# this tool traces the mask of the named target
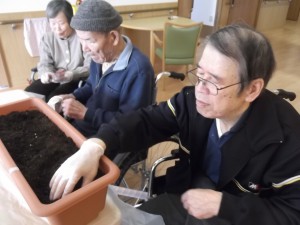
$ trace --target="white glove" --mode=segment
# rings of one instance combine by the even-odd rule
[[[64,196],[72,192],[75,186],[82,176],[83,182],[82,186],[92,182],[96,175],[99,167],[99,163],[100,157],[104,154],[104,150],[105,146],[104,142],[99,139],[92,138],[83,142],[81,148],[74,154],[67,159],[59,168],[55,173],[52,178],[50,182],[50,189],[51,187],[50,196],[50,200],[55,200]]]
[[[49,100],[47,104],[54,110],[59,113],[62,111],[61,104],[63,100],[64,99],[60,96],[55,96],[53,97]]]
[[[54,73],[50,72],[45,72],[47,73],[42,74],[40,79],[43,84],[47,84],[51,82],[53,77],[54,77]]]

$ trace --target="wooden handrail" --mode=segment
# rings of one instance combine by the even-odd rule
[[[6,20],[0,21],[0,25],[13,24],[19,23],[23,23],[24,20],[22,19],[18,19],[16,20]]]
[[[293,0],[263,0],[263,3],[267,4],[268,3],[276,3],[274,2],[281,3],[286,2],[290,2]]]
[[[172,8],[168,7],[164,7],[166,8],[161,8],[153,10],[154,9],[135,9],[137,10],[133,9],[134,10],[128,9],[124,10],[119,13],[123,14],[130,13],[136,13],[134,12],[138,13],[147,12],[160,11],[171,10],[178,9],[175,7]]]

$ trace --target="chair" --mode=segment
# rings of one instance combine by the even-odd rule
[[[196,49],[199,39],[200,33],[202,29],[203,23],[197,23],[197,22],[189,24],[179,24],[173,21],[169,21],[165,23],[163,35],[163,41],[153,32],[153,38],[154,42],[152,46],[155,50],[154,60],[153,58],[151,62],[155,62],[155,55],[159,57],[162,61],[162,67],[161,71],[166,71],[166,65],[186,65],[185,73],[187,73],[189,65],[194,65]],[[159,47],[155,48],[157,44]]]

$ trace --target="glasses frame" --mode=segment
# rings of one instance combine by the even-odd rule
[[[219,88],[221,87],[219,87],[214,83],[201,77],[198,76],[193,72],[199,68],[197,67],[195,68],[194,68],[188,71],[187,74],[191,73],[191,74],[197,78],[197,82],[194,84],[192,85],[196,86],[200,84],[201,81],[203,85],[206,85],[206,83],[210,83],[211,84],[215,87],[217,91],[216,90],[216,94],[208,93],[211,95],[217,96],[220,90],[223,90],[236,85],[243,83],[242,81],[232,84]]]

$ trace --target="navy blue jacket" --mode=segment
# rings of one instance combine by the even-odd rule
[[[135,110],[142,107],[152,104],[154,98],[155,78],[152,66],[148,58],[135,47],[132,44],[129,38],[122,36],[126,42],[126,46],[115,64],[108,69],[103,75],[102,72],[102,64],[98,64],[92,61],[90,67],[90,74],[85,85],[77,90],[73,93],[77,100],[84,104],[88,109],[83,120],[77,120],[73,121],[73,124],[84,136],[89,137],[95,135],[101,124],[109,122],[114,116]]]

